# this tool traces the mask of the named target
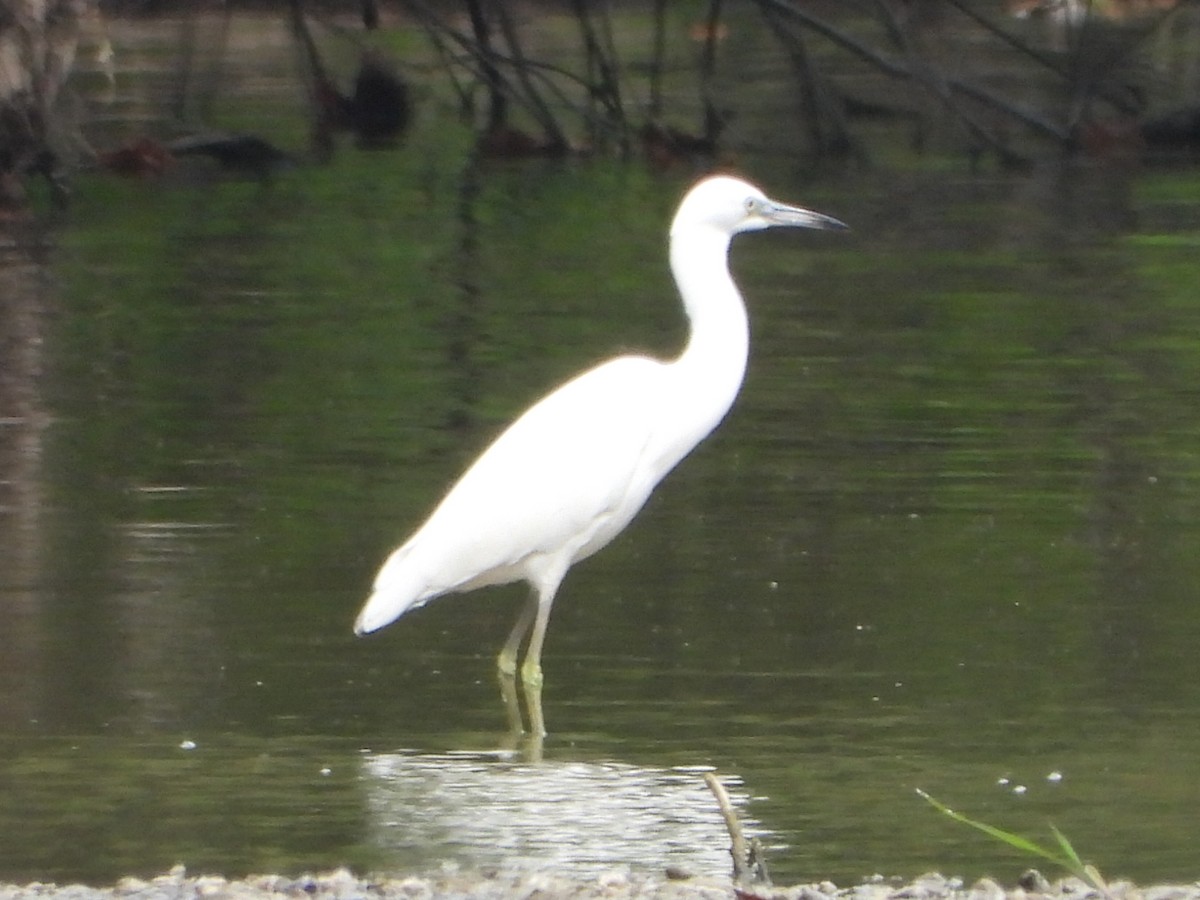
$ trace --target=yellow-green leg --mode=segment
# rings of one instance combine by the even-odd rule
[[[539,739],[546,734],[545,722],[541,703],[543,680],[540,658],[554,597],[566,569],[543,574],[534,588],[498,657],[498,668],[502,695],[513,735],[521,735],[523,723],[515,683],[520,646],[526,634],[532,630],[524,661],[520,668],[522,686],[524,690],[531,734]]]
[[[537,737],[546,735],[545,722],[542,707],[542,690],[544,679],[540,663],[540,659],[554,595],[553,590],[543,593],[537,598],[533,628],[525,658],[521,668],[521,675],[530,721],[530,732]]]
[[[517,660],[521,644],[534,620],[538,607],[537,594],[531,593],[497,659],[500,687],[511,734],[516,738],[523,733],[523,723],[515,680],[517,668]]]

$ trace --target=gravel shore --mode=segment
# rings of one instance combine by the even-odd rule
[[[360,877],[345,869],[295,878],[269,874],[233,880],[214,875],[189,876],[181,866],[150,880],[128,877],[109,887],[40,883],[0,885],[0,900],[305,900],[439,900],[446,897],[473,900],[555,900],[561,898],[620,900],[660,898],[667,900],[728,900],[737,896],[745,900],[1001,900],[1200,900],[1200,882],[1142,887],[1123,882],[1109,884],[1107,896],[1073,877],[1050,884],[1034,871],[1024,875],[1017,886],[1007,888],[987,878],[967,886],[959,879],[930,874],[907,883],[879,877],[853,887],[841,888],[829,882],[787,887],[749,887],[736,892],[730,880],[638,875],[617,870],[591,879],[568,878],[549,874],[517,874]]]

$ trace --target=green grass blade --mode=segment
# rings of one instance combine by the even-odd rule
[[[1057,853],[1032,840],[965,816],[951,809],[919,788],[915,791],[936,809],[956,821],[976,829],[1018,850],[1041,857],[1065,869],[1106,896],[1111,897],[1106,883],[1095,866],[1084,863],[1064,834],[1051,823],[1050,828],[1061,851]]]
[[[1060,855],[1032,840],[965,816],[949,808],[921,789],[917,789],[917,793],[942,813],[961,823],[976,829],[1021,851],[1038,856],[1070,870],[1077,871],[1082,869],[1082,865],[1068,843],[1069,855]],[[1065,843],[1065,839],[1056,831],[1060,838],[1060,843]]]
[[[1067,838],[1058,828],[1051,824],[1050,826],[1051,830],[1067,858],[1070,860],[1072,868],[1077,871],[1083,871],[1086,867]]]

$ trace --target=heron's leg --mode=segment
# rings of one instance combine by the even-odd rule
[[[514,676],[501,673],[499,677],[500,690],[508,724],[508,741],[515,747],[517,741],[523,734],[524,730],[517,689]]]
[[[540,658],[557,583],[552,587],[542,590],[539,594],[536,605],[536,615],[531,636],[524,661],[521,668],[521,678],[525,693],[530,722],[530,732],[536,736],[544,736],[546,732],[541,700],[543,680]]]
[[[521,643],[528,632],[538,610],[539,603],[538,594],[532,590],[523,608],[498,657],[498,667],[501,675],[505,675],[511,679],[515,676],[517,669],[517,659]]]
[[[532,625],[538,606],[537,594],[531,592],[497,660],[500,687],[511,734],[520,735],[523,731],[523,726],[515,680],[520,645]]]

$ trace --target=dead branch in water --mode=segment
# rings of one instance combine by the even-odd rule
[[[714,773],[706,772],[703,778],[716,800],[731,839],[730,853],[732,858],[734,881],[739,884],[771,885],[766,865],[763,850],[757,838],[753,838],[748,842],[745,837],[740,820],[723,785]]]

